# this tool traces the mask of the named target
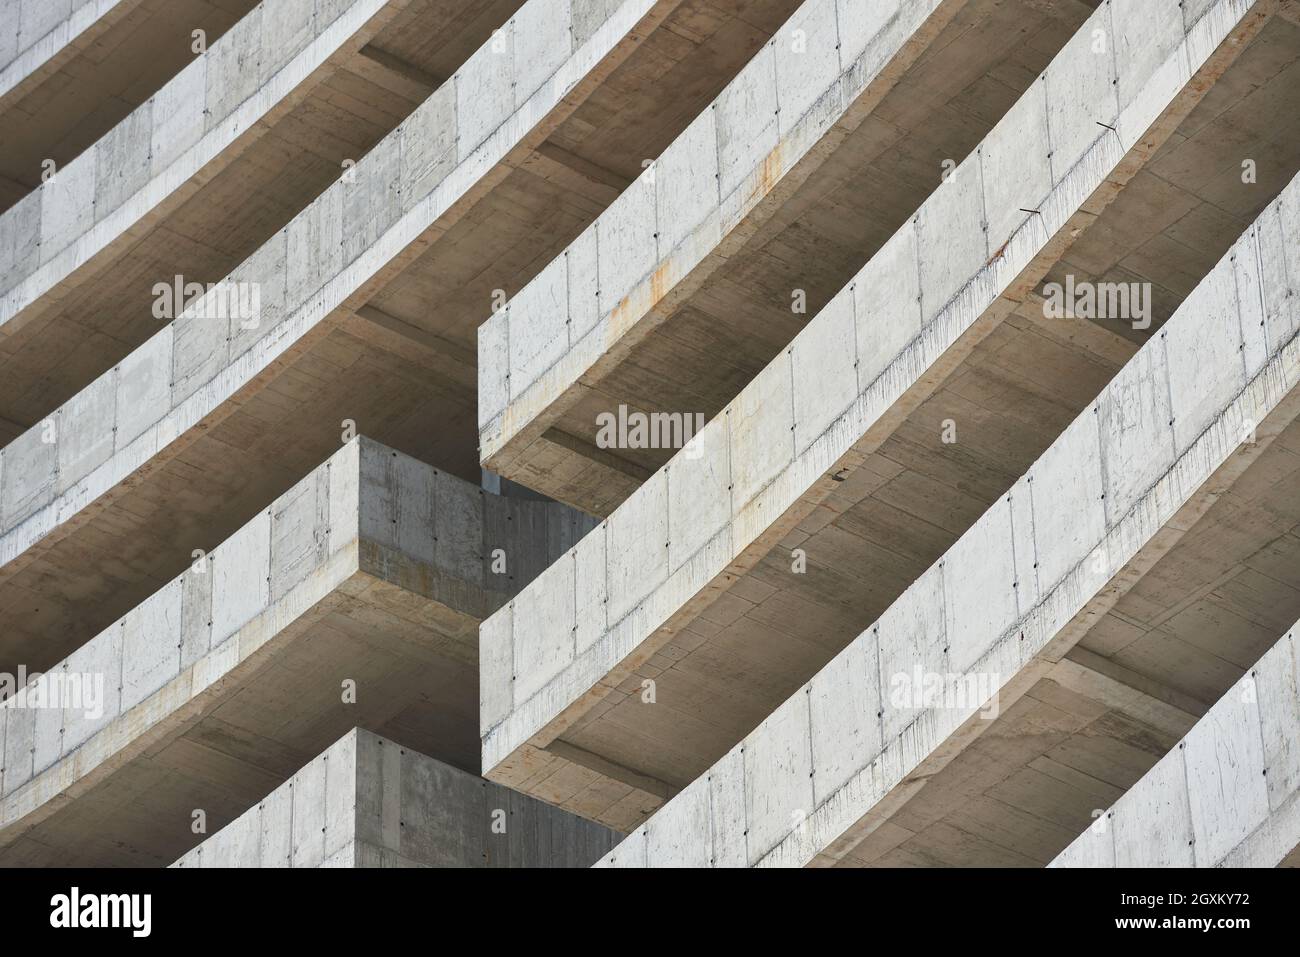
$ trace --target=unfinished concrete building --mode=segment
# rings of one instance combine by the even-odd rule
[[[1300,4],[1288,0],[877,0],[0,0],[0,866],[1094,866],[1295,863],[1300,852],[1300,700],[1294,627],[1300,608],[1300,42]]]

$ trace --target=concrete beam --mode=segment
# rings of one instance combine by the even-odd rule
[[[193,549],[224,536],[327,454],[348,420],[424,459],[446,463],[453,472],[479,474],[476,457],[456,426],[473,391],[429,372],[425,362],[402,362],[389,348],[378,354],[343,328],[390,281],[428,253],[464,257],[464,246],[446,250],[436,244],[510,176],[510,171],[606,81],[676,5],[676,0],[628,0],[616,6],[560,4],[565,14],[557,17],[554,0],[532,0],[503,33],[520,36],[520,57],[484,44],[454,76],[357,164],[354,176],[336,182],[226,279],[237,288],[260,289],[260,312],[231,319],[215,305],[221,289],[210,292],[52,415],[55,430],[33,428],[0,451],[0,604],[14,614],[4,624],[4,659],[46,667],[177,573]],[[548,45],[546,56],[526,52],[541,21],[565,38]],[[171,496],[164,488],[191,487],[198,481],[204,494]],[[68,592],[69,568],[80,567],[77,598]],[[427,329],[420,320],[380,304],[383,312]],[[482,89],[487,80],[503,85],[487,103]],[[87,585],[95,592],[94,611],[87,617]],[[52,562],[62,565],[63,575],[45,575]]]
[[[358,722],[441,760],[477,771],[475,682],[478,622],[590,527],[591,521],[555,503],[504,499],[363,438],[351,442],[210,553],[195,555],[193,566],[54,667],[0,704],[3,770],[0,774],[0,860],[10,863],[167,864],[195,844],[191,813],[203,809],[210,829],[225,825]]]
[[[588,867],[614,845],[619,834],[496,785],[359,728],[348,733],[260,802],[176,861],[172,867]]]
[[[1300,677],[1295,628],[1275,644],[1148,773],[1052,862],[1052,867],[1274,867],[1300,864]]]
[[[1251,4],[1223,3],[1209,7],[1185,34],[1182,8],[1104,4],[956,173],[767,368],[669,464],[658,471],[559,566],[483,625],[483,763],[487,777],[530,792],[570,765],[551,746],[560,740],[678,788],[694,780],[844,647],[994,502],[1108,380],[1114,368],[1068,352],[1051,352],[1053,374],[1033,373],[1043,340],[1020,318],[1042,277],[1091,226],[1115,224],[1105,213],[1266,24],[1268,12]],[[1118,75],[1092,49],[1095,27],[1111,38],[1158,32],[1165,60],[1120,58]],[[1026,127],[1047,123],[1058,148],[1029,176],[1023,146]],[[977,434],[943,450],[940,424],[962,402]],[[546,609],[547,617],[528,612],[528,630],[511,628],[521,606]],[[657,690],[656,707],[640,706],[648,682]],[[792,574],[801,549],[813,574]],[[514,680],[522,660],[532,663],[527,684]],[[567,604],[552,600],[547,590],[577,595]],[[1017,423],[1009,442],[1005,416]]]
[[[725,756],[605,859],[618,865],[680,860],[721,865],[805,865],[843,862],[875,834],[887,845],[901,843],[898,818],[942,781],[947,770],[988,742],[1029,695],[1062,713],[1091,706],[1126,711],[1166,736],[1147,740],[1145,761],[1123,790],[1177,740],[1178,723],[1191,717],[1172,697],[1079,665],[1078,649],[1147,577],[1185,602],[1195,556],[1248,554],[1277,547],[1277,530],[1246,519],[1248,543],[1225,540],[1223,516],[1273,512],[1293,496],[1290,474],[1270,454],[1294,460],[1300,408],[1300,314],[1293,288],[1299,275],[1300,191],[1299,178],[1273,203],[1167,323],[1015,486],[871,626]],[[891,696],[895,675],[913,670],[974,681],[978,694],[916,701]],[[1163,683],[1172,686],[1198,681],[1201,661],[1171,652],[1154,628],[1147,646],[1164,667]],[[1250,660],[1250,635],[1235,621],[1200,638],[1229,661]],[[1161,614],[1162,626],[1187,642],[1197,640],[1195,625]],[[1073,837],[1062,826],[1046,835],[1039,826],[1038,848]],[[1056,731],[1032,720],[1013,733],[1022,738]],[[1280,585],[1300,596],[1293,560]],[[985,752],[963,770],[977,776]],[[1300,514],[1282,521],[1294,536]],[[1001,716],[990,721],[983,710],[992,702]],[[989,829],[1014,830],[996,816]],[[1087,724],[1062,727],[1065,739]],[[1221,588],[1230,580],[1215,569]]]

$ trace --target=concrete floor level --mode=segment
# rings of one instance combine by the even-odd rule
[[[0,864],[169,864],[202,838],[191,829],[191,811],[203,808],[210,832],[227,824],[350,728],[360,724],[433,758],[477,772],[477,623],[590,527],[591,521],[558,504],[502,498],[365,439],[354,439],[191,568],[46,672],[50,688],[71,687],[70,676],[103,680],[99,698],[11,696],[0,707],[5,754],[0,789]]]
[[[404,120],[517,9],[512,0],[486,5],[460,0],[322,0],[320,9],[296,0],[253,11],[61,171],[0,217],[0,429],[6,442],[51,415],[86,383],[115,366],[183,311],[179,305],[159,315],[155,283],[217,283],[256,251]],[[25,241],[33,232],[41,238],[35,246]]]
[[[491,312],[493,287],[513,288],[516,271],[529,275],[578,228],[612,200],[608,183],[596,188],[586,174],[598,160],[631,176],[687,122],[681,94],[660,82],[667,55],[702,106],[780,20],[762,5],[738,15],[703,15],[671,3],[573,4],[535,0],[504,29],[521,37],[518,57],[489,40],[399,126],[229,275],[231,281],[259,284],[262,313],[244,329],[208,319],[201,302],[167,324],[55,411],[56,438],[38,422],[0,452],[0,631],[44,646],[55,660],[161,586],[189,562],[192,549],[212,547],[328,455],[350,423],[376,439],[473,481],[480,475],[474,438],[474,334],[478,320]],[[523,42],[542,41],[541,23],[563,38],[539,60]],[[682,44],[678,35],[701,15],[699,42]],[[505,92],[485,100],[482,84],[493,76]],[[572,10],[570,28],[554,7]]]
[[[1270,865],[1296,863],[1294,623],[1300,618],[1300,126],[1300,0],[0,0],[0,866],[357,867]]]
[[[200,49],[217,41],[256,5],[256,0],[4,0],[0,13],[6,29],[0,39],[0,142],[6,147],[0,157],[0,211],[6,210],[41,185],[48,160],[56,171],[64,167],[179,73]]]
[[[1011,489],[871,625],[660,813],[697,836],[685,845],[658,815],[609,856],[612,863],[681,859],[728,864],[1045,865],[1156,763],[1267,650],[1300,607],[1300,564],[1297,560],[1300,320],[1291,286],[1297,246],[1279,220],[1300,213],[1300,177],[1264,213],[1167,323]],[[962,694],[925,700],[897,694],[897,676],[914,670],[963,678]]]
[[[812,321],[692,442],[652,476],[574,550],[570,567],[555,567],[484,626],[484,768],[488,777],[522,787],[570,788],[564,807],[600,818],[582,788],[626,770],[651,793],[673,793],[693,781],[868,626],[1001,497],[1134,353],[1138,343],[1088,319],[1045,319],[1040,295],[1049,272],[1091,237],[1123,234],[1169,254],[1151,265],[1186,293],[1211,266],[1206,248],[1221,256],[1283,183],[1243,185],[1223,134],[1236,98],[1261,88],[1233,71],[1272,78],[1274,32],[1300,53],[1296,22],[1244,5],[1216,5],[1184,36],[1180,8],[1169,6],[1166,67],[1148,59],[1117,119],[1051,109],[1051,89],[1117,88],[1090,50],[1091,28],[1086,24],[982,144]],[[1198,234],[1196,248],[1162,239],[1167,222],[1147,214],[1152,164],[1193,141],[1206,166],[1250,192],[1251,218]],[[1061,170],[1043,154],[1040,197],[1019,148],[1026,125],[1057,118],[1058,140],[1078,123],[1077,162]],[[1001,235],[980,228],[999,206],[1040,210],[1003,218]],[[1300,171],[1300,155],[1284,140],[1275,151],[1288,176]],[[646,681],[655,685],[655,707],[642,706]],[[1125,247],[1113,239],[1097,238],[1115,258]],[[1018,159],[1003,170],[992,158],[1010,153]],[[573,594],[567,603],[551,599],[547,591]],[[1296,95],[1293,81],[1274,90]]]
[[[606,515],[670,456],[670,449],[598,449],[597,414],[622,405],[635,412],[714,416],[777,354],[941,184],[947,168],[966,157],[1033,82],[1089,15],[1089,4],[985,1],[864,4],[865,16],[836,18],[834,0],[808,0],[776,37],[660,157],[649,176],[587,231],[480,331],[481,364],[497,373],[480,377],[480,445],[485,466],[595,514]],[[813,74],[799,67],[809,58],[821,64]]]
[[[617,843],[618,833],[501,787],[361,729],[354,729],[230,824],[176,861],[174,867],[587,867]]]

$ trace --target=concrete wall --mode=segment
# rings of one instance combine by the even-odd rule
[[[353,182],[338,180],[226,279],[260,286],[261,313],[256,323],[206,318],[210,300],[206,296],[53,414],[55,442],[42,422],[0,450],[0,566],[8,563],[155,457],[232,396],[341,306],[358,306],[365,300],[364,284],[453,207],[482,185],[483,178],[554,110],[562,108],[571,89],[599,64],[655,3],[650,0],[629,0],[608,10],[596,0],[587,5],[530,0],[505,30],[508,53],[495,53],[491,41],[470,57],[457,76],[443,85],[355,166]],[[538,39],[539,23],[555,18],[560,5],[572,21],[571,39],[525,55],[525,43]],[[485,90],[498,88],[509,93],[486,98]]]
[[[657,629],[728,576],[743,572],[782,513],[833,488],[829,473],[857,463],[982,334],[1027,296],[1070,238],[1101,210],[1160,140],[1195,101],[1193,77],[1222,68],[1220,46],[1256,6],[1247,0],[1220,0],[1188,27],[1177,4],[1124,1],[1102,5],[1032,87],[910,220],[741,395],[560,563],[482,627],[483,766],[488,777],[519,785],[506,761],[527,742],[546,744],[580,715],[594,690],[622,679],[614,670],[653,654]],[[1115,49],[1136,43],[1160,55],[1116,59]],[[1053,145],[1052,153],[1028,154],[1022,144],[1045,134]],[[1095,29],[1110,38],[1103,56],[1091,52]]]
[[[1052,862],[1052,867],[1202,867],[1225,866],[1273,867],[1288,861],[1300,844],[1300,674],[1296,629],[1287,634],[1204,715],[1191,732],[1114,805]]]
[[[616,843],[619,834],[481,779],[364,730],[356,728],[251,809],[175,862],[177,867],[587,867]]]
[[[864,4],[838,0],[807,0],[724,91],[578,239],[479,329],[479,414],[481,455],[487,463],[522,430],[537,435],[543,426],[533,421],[621,340],[645,334],[641,327],[655,307],[707,259],[715,266],[749,234],[739,228],[759,204],[768,200],[802,161],[829,154],[828,134],[841,139],[865,117],[871,104],[858,103],[870,92],[873,104],[895,83],[944,19],[936,11],[956,5],[932,0]],[[807,46],[797,52],[789,38],[802,30]]]
[[[897,709],[881,697],[882,677],[919,665],[924,672],[996,676],[1004,707],[1073,646],[1093,617],[1116,599],[1115,583],[1155,549],[1166,549],[1300,409],[1300,309],[1290,289],[1300,272],[1300,178],[1292,183],[1191,294],[1158,336],[1152,338],[1003,499],[991,509],[875,623],[729,753],[605,859],[606,864],[804,865],[853,829],[877,826],[920,782],[908,777],[929,760],[940,766],[979,731],[979,706]]]
[[[280,632],[359,571],[400,585],[415,584],[423,600],[440,603],[472,623],[496,608],[591,527],[592,520],[555,503],[502,498],[364,438],[354,439],[209,554],[196,556],[192,567],[52,669],[51,674],[104,676],[102,714],[89,716],[84,707],[21,707],[21,695],[0,702],[0,741],[4,758],[0,772],[0,833],[90,775],[104,771],[159,733],[190,716],[203,697],[234,681],[271,648]],[[496,548],[506,556],[506,572],[498,572],[493,564]]]
[[[383,22],[375,19],[390,0],[320,0],[316,3],[275,0],[255,8],[148,100],[38,188],[0,216],[0,328],[148,216],[235,143],[247,139],[250,131],[339,51],[361,46]]]

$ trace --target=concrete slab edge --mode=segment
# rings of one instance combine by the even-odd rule
[[[1130,104],[1103,123],[1070,104],[1078,159],[1051,175],[1050,192],[1033,200],[1009,198],[1004,205],[1033,209],[1004,236],[985,240],[982,155],[1002,138],[1014,137],[1025,111],[1046,108],[1047,89],[1082,84],[1097,66],[1074,47],[1092,43],[1090,24],[1109,24],[1110,4],[1103,4],[1031,89],[921,209],[733,403],[572,551],[572,562],[558,564],[510,603],[549,610],[549,617],[529,612],[528,642],[514,640],[508,608],[488,619],[481,628],[483,721],[483,765],[487,777],[518,785],[507,759],[521,745],[544,747],[671,636],[674,622],[705,605],[794,526],[803,512],[835,487],[830,473],[855,465],[1031,290],[1078,229],[1099,212],[1208,87],[1201,73],[1217,75],[1245,44],[1224,41],[1257,30],[1264,21],[1245,22],[1254,5],[1242,0],[1221,0],[1183,36],[1180,11],[1169,24],[1180,37],[1163,64],[1154,67]],[[899,262],[918,261],[918,287],[899,281]],[[979,246],[954,254],[950,239],[974,230]],[[533,678],[526,695],[510,685],[523,661]],[[867,322],[871,314],[892,316],[888,339]],[[569,604],[549,600],[545,590],[575,591]],[[1104,69],[1094,82],[1111,90],[1113,77]],[[702,502],[722,503],[706,513],[698,510]]]
[[[375,579],[410,589],[464,620],[469,634],[482,616],[505,601],[514,585],[491,574],[490,545],[499,544],[510,552],[511,570],[517,576],[543,567],[560,549],[545,539],[517,543],[510,531],[526,522],[519,509],[572,512],[558,504],[504,499],[360,436],[347,444],[208,555],[198,554],[190,568],[48,672],[67,682],[72,676],[103,675],[104,690],[98,714],[90,715],[79,707],[43,707],[13,695],[0,704],[0,844],[54,810],[182,722],[202,712],[208,702],[274,654],[287,628],[309,621],[315,608],[334,592]]]
[[[390,19],[392,0],[351,0],[346,12],[328,22],[317,22],[313,10],[302,9],[311,20],[311,30],[289,18],[264,17],[261,5],[244,17],[163,87],[90,147],[0,217],[0,333],[16,331],[25,310],[145,221],[181,198],[183,187],[200,175],[209,176],[234,158],[272,113],[281,112],[327,75],[321,68],[344,51],[361,46]],[[274,51],[274,58],[262,56],[265,50]]]
[[[103,497],[140,470],[189,443],[192,429],[284,359],[338,309],[359,306],[369,294],[367,283],[482,183],[483,178],[558,109],[570,108],[571,91],[609,58],[639,24],[673,6],[676,0],[623,0],[576,50],[537,81],[532,92],[519,88],[497,117],[475,106],[486,77],[511,85],[514,72],[500,72],[491,40],[478,50],[453,80],[445,84],[355,166],[355,181],[337,182],[227,278],[231,282],[260,283],[261,314],[252,321],[208,319],[210,293],[58,410],[0,451],[0,573],[20,567],[24,552],[45,538],[52,543],[103,504]],[[523,11],[546,17],[555,0],[530,0]],[[457,117],[463,108],[474,128],[463,131]]]
[[[566,390],[617,358],[648,332],[651,316],[663,314],[730,256],[765,218],[830,154],[826,143],[844,139],[899,79],[962,4],[953,2],[893,3],[861,17],[847,0],[807,0],[718,97],[576,241],[480,328],[479,394],[480,446],[484,464],[493,469],[510,460],[506,445],[540,435],[561,410],[550,407]],[[785,39],[796,29],[807,37],[807,49],[795,54]],[[796,72],[793,64],[805,56],[821,63],[816,70]],[[739,155],[724,145],[739,138],[747,144]],[[632,261],[633,267],[609,265],[618,260]],[[770,151],[763,143],[780,133]],[[796,80],[809,88],[788,88]]]
[[[1277,199],[1176,312],[1159,337],[1151,339],[1018,483],[868,629],[702,778],[686,788],[603,862],[631,867],[690,854],[693,863],[723,865],[803,866],[837,848],[841,853],[880,823],[985,727],[980,707],[912,709],[890,707],[881,690],[891,662],[920,662],[924,671],[993,677],[1002,707],[1030,688],[1192,523],[1300,411],[1300,310],[1291,302],[1289,270],[1269,269],[1300,234],[1300,178]],[[1092,535],[1040,534],[1035,519],[1053,513],[1071,516]],[[1267,343],[1268,302],[1287,304],[1286,337]],[[1150,412],[1104,431],[1099,420],[1118,409],[1133,411],[1145,399]],[[1200,402],[1194,382],[1203,386],[1212,365],[1229,393]],[[1044,557],[1059,549],[1059,575],[1042,573]],[[1293,218],[1287,233],[1269,227],[1284,208]],[[1169,343],[1180,342],[1182,369],[1171,365]],[[1238,278],[1253,274],[1267,278],[1238,292]],[[717,811],[719,782],[726,782],[726,816]],[[827,758],[813,752],[814,741],[838,748]],[[1248,365],[1245,359],[1261,341],[1269,347]],[[1193,419],[1182,436],[1173,427],[1183,416]],[[1175,398],[1173,407],[1151,400],[1162,392]],[[696,821],[689,839],[671,831]],[[1228,310],[1219,296],[1229,286],[1234,300]],[[1271,231],[1261,247],[1260,229]]]
[[[493,784],[357,727],[245,813],[177,860],[172,867],[429,867],[586,866],[617,842],[618,833]],[[539,832],[554,831],[539,840]]]
[[[1051,862],[1050,867],[1276,867],[1300,846],[1300,676],[1297,667],[1299,625],[1287,633],[1209,710],[1179,744]]]
[[[24,8],[40,6],[46,0],[18,0],[13,5],[16,10],[16,30],[18,34],[18,44],[27,44],[12,51],[0,67],[0,102],[33,79],[35,75],[48,69],[52,63],[80,46],[87,32],[98,28],[120,7],[129,7],[139,0],[80,0],[65,18],[38,36],[27,37],[21,32],[24,19]]]

